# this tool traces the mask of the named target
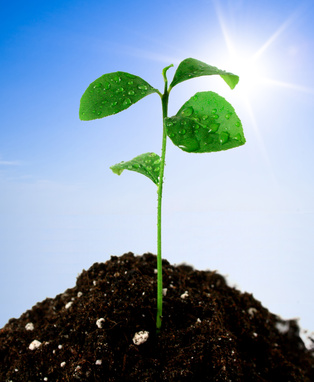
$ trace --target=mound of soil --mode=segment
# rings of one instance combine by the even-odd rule
[[[172,266],[163,259],[164,294],[163,319],[161,333],[156,334],[155,324],[156,308],[156,256],[148,254],[139,257],[129,253],[119,257],[113,257],[105,263],[95,263],[88,271],[84,270],[77,280],[77,285],[52,299],[48,298],[27,311],[18,319],[11,319],[0,332],[0,380],[13,382],[58,381],[182,381],[275,382],[314,381],[314,351],[307,350],[299,335],[299,328],[295,321],[284,321],[270,312],[249,294],[228,286],[224,277],[214,272],[193,270],[190,266]]]

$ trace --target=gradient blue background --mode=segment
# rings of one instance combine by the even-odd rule
[[[176,66],[184,58],[193,57],[240,75],[240,83],[232,92],[218,76],[186,81],[174,88],[170,98],[169,115],[174,115],[184,102],[198,91],[209,90],[216,91],[232,103],[243,123],[247,144],[240,148],[213,154],[186,154],[168,142],[163,211],[163,256],[171,263],[187,262],[198,269],[216,269],[228,278],[230,284],[251,293],[270,310],[286,319],[299,317],[302,328],[313,330],[314,252],[314,193],[313,146],[314,80],[313,71],[314,29],[313,25],[314,5],[312,1],[208,1],[56,1],[51,2],[35,1],[1,2],[0,44],[1,87],[0,145],[0,328],[12,317],[18,317],[37,302],[57,294],[74,285],[78,274],[93,264],[130,251],[139,254],[156,251],[156,186],[142,175],[127,171],[119,178],[108,169],[111,165],[149,151],[161,152],[161,104],[157,94],[150,95],[122,113],[100,120],[84,123],[78,119],[79,101],[88,84],[105,73],[120,70],[139,75],[156,88],[163,89],[162,69],[172,63]],[[175,69],[170,69],[167,76],[171,79]],[[255,70],[252,76],[246,65]]]

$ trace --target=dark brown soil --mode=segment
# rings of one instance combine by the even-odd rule
[[[227,286],[225,278],[214,272],[197,271],[188,266],[171,266],[167,261],[163,260],[164,286],[167,290],[164,300],[163,324],[161,332],[157,336],[155,328],[156,302],[156,256],[149,254],[135,257],[131,252],[120,257],[113,257],[105,263],[97,263],[79,276],[75,287],[67,290],[53,299],[48,298],[23,314],[19,319],[12,319],[0,332],[0,381],[24,382],[47,381],[190,381],[275,382],[314,381],[314,351],[307,350],[299,336],[299,329],[295,321],[284,321],[272,314],[248,293],[240,293],[237,289]],[[136,333],[141,331],[148,332],[148,338],[143,344],[135,344],[133,340]],[[33,351],[28,347],[35,339],[42,344]]]

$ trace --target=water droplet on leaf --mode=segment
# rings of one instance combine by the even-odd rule
[[[219,136],[219,140],[221,144],[225,144],[229,139],[229,134],[226,132],[222,132]]]
[[[133,84],[133,81],[128,81],[128,84],[131,85]]]
[[[218,129],[220,125],[219,123],[212,123],[214,124],[210,124],[209,129],[210,129],[209,131],[210,133],[214,133],[217,132]]]
[[[226,119],[230,119],[230,118],[232,114],[233,113],[227,113],[225,116]]]
[[[181,111],[181,115],[184,116],[188,117],[192,115],[194,111],[193,107],[189,106],[191,107],[188,107]]]
[[[102,87],[102,85],[99,81],[99,83],[97,83],[92,87],[96,88],[94,89]]]
[[[117,83],[121,82],[121,78],[117,75],[116,75],[112,78],[112,82],[113,81]]]
[[[115,102],[112,102],[110,106],[113,107],[117,105],[117,104],[116,100]]]
[[[133,90],[129,90],[131,91],[128,91],[128,95],[134,95],[135,94]]]
[[[120,93],[124,91],[124,89],[125,88],[121,87],[117,89],[116,92],[116,93]]]
[[[217,109],[213,108],[215,109],[212,109],[211,113],[214,114],[217,112]]]
[[[138,85],[138,89],[143,90],[147,90],[148,89],[146,85]]]
[[[132,102],[130,98],[126,98],[123,103],[124,106],[127,106],[131,104]]]
[[[183,135],[186,134],[186,130],[184,129],[180,129],[179,132],[179,134]]]
[[[217,114],[213,114],[212,117],[214,119],[218,119],[219,117],[219,115]]]
[[[208,119],[210,117],[207,115],[203,115],[202,117],[202,121],[203,119],[204,121]]]

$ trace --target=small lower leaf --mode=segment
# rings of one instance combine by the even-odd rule
[[[124,170],[128,170],[137,172],[142,174],[146,176],[154,182],[158,187],[159,178],[160,162],[160,158],[157,154],[153,153],[146,153],[138,156],[129,161],[125,162],[121,162],[115,165],[110,167],[110,168],[115,174],[120,175]]]
[[[243,145],[245,141],[241,122],[231,104],[227,102],[224,98],[213,92],[201,92],[197,93],[184,104],[175,116],[166,119],[167,134],[174,144],[184,151],[197,153],[212,152],[230,149]]]

